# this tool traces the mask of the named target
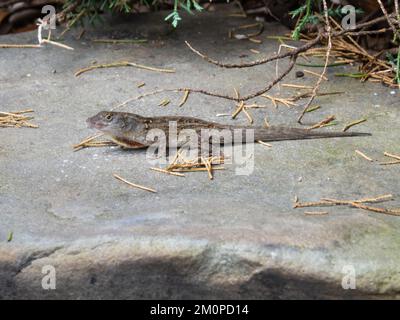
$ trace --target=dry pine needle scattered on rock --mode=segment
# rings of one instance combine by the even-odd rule
[[[154,193],[157,193],[157,191],[151,188],[146,187],[141,185],[136,184],[129,181],[114,173],[113,176],[118,180],[119,180],[132,187],[147,191]]]
[[[315,202],[306,202],[302,203],[297,201],[295,201],[293,208],[321,207],[330,206],[336,206],[343,205],[357,208],[362,209],[368,211],[379,213],[387,215],[400,216],[400,209],[397,208],[391,209],[376,207],[369,206],[368,203],[379,203],[387,201],[393,200],[393,195],[389,194],[371,198],[366,198],[355,200],[340,200],[327,198],[323,198],[319,201]]]
[[[102,140],[98,139],[103,136],[104,136],[104,133],[100,133],[96,134],[86,138],[79,143],[72,146],[75,152],[84,148],[93,147],[98,147],[113,146],[117,146],[117,144],[111,141],[107,140]]]
[[[355,150],[355,153],[359,155],[365,159],[371,162],[375,161],[374,160],[366,155],[362,152],[358,150]]]
[[[171,162],[164,170],[168,172],[178,173],[187,172],[191,172],[206,171],[210,180],[214,179],[213,178],[213,170],[224,170],[224,167],[218,166],[224,163],[225,158],[221,156],[219,157],[212,157],[214,156],[206,157],[199,157],[196,159],[187,159],[182,156],[182,152],[180,149],[175,155]]]
[[[29,120],[35,119],[33,117],[24,115],[27,113],[30,113],[35,112],[31,109],[26,110],[13,112],[0,112],[0,127],[16,127],[18,128],[23,127],[38,128],[38,126],[29,122]]]
[[[91,71],[97,69],[103,68],[122,67],[134,67],[151,71],[165,73],[173,73],[176,71],[173,69],[166,69],[143,65],[132,62],[125,61],[122,61],[118,62],[114,62],[112,63],[95,65],[83,68],[80,69],[75,72],[75,76],[77,77],[86,72]]]

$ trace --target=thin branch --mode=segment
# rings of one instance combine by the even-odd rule
[[[208,62],[223,68],[244,68],[251,67],[264,64],[270,62],[280,59],[297,56],[301,53],[306,51],[311,48],[317,44],[321,41],[323,36],[322,33],[319,33],[316,38],[308,42],[304,45],[292,51],[289,51],[281,54],[277,54],[267,58],[254,61],[246,63],[236,64],[226,64],[219,61],[211,58],[197,50],[193,48],[189,42],[185,41],[186,44],[192,52],[199,56]]]
[[[76,71],[74,75],[77,77],[83,73],[96,69],[103,68],[119,67],[130,66],[151,71],[166,73],[173,73],[176,71],[173,69],[165,69],[148,66],[135,63],[126,61],[120,61],[122,62],[117,62],[106,64],[95,65],[79,69],[80,70]]]
[[[378,3],[389,25],[393,32],[396,37],[400,38],[400,34],[391,20],[387,11],[381,0],[377,0]]]
[[[327,69],[329,63],[329,59],[332,48],[332,29],[329,18],[328,8],[326,0],[323,0],[324,12],[326,27],[327,28],[328,40],[325,62],[323,70],[314,88],[311,96],[304,108],[298,119],[298,123],[302,123],[301,122],[306,112],[314,100],[318,93],[318,92],[320,85],[324,79]]]

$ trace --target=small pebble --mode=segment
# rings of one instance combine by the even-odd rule
[[[394,90],[390,92],[391,95],[395,95],[396,94],[396,90],[395,92]]]
[[[296,78],[300,78],[304,77],[304,72],[300,71],[297,71],[296,74]]]
[[[245,35],[241,34],[236,34],[235,33],[234,38],[240,40],[246,39],[249,38]]]

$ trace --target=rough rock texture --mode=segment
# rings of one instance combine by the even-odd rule
[[[329,216],[306,216],[303,209],[291,209],[295,195],[302,201],[318,200],[322,197],[357,198],[391,193],[398,199],[385,205],[392,207],[399,206],[399,166],[380,166],[354,155],[357,148],[374,158],[382,159],[384,150],[400,154],[399,93],[382,86],[333,77],[334,72],[349,72],[350,68],[330,69],[331,81],[323,83],[323,91],[346,91],[343,95],[322,97],[316,101],[323,108],[306,116],[307,123],[314,123],[333,113],[341,124],[325,130],[340,130],[345,123],[367,116],[368,122],[353,129],[372,133],[373,137],[273,143],[270,149],[260,145],[254,145],[255,172],[247,176],[236,175],[233,165],[215,173],[215,180],[209,181],[205,173],[191,173],[182,178],[150,171],[145,151],[125,151],[118,148],[94,148],[73,152],[71,146],[92,133],[85,125],[85,119],[98,111],[112,107],[131,97],[160,88],[187,86],[231,93],[234,87],[243,93],[260,88],[275,75],[275,64],[240,70],[225,70],[209,64],[191,53],[184,44],[185,39],[212,57],[225,61],[251,60],[270,54],[279,49],[276,41],[266,39],[267,35],[283,34],[287,31],[277,24],[268,24],[260,45],[251,42],[228,39],[228,28],[251,22],[245,19],[228,17],[225,11],[185,16],[175,33],[162,21],[165,13],[114,19],[96,31],[87,30],[82,40],[75,39],[80,30],[68,33],[64,42],[76,48],[73,52],[54,47],[38,49],[0,49],[0,90],[1,112],[33,108],[39,129],[0,129],[0,297],[4,299],[59,298],[314,298],[397,297],[400,292],[400,218],[343,207],[328,208]],[[215,117],[219,113],[231,113],[236,108],[231,102],[193,94],[182,108],[177,107],[182,95],[166,93],[132,103],[124,109],[146,115],[188,115],[229,123],[245,124],[247,120],[243,114],[236,120]],[[93,62],[104,63],[122,59],[153,66],[177,69],[175,74],[161,74],[133,68],[101,69],[74,78],[74,71]],[[261,124],[266,113],[271,124],[295,125],[301,108],[272,107],[251,111],[257,124]],[[89,39],[146,37],[151,40],[146,44],[107,45],[94,43]],[[42,290],[42,266],[51,265],[56,268],[56,290]],[[342,286],[343,270],[347,265],[355,268],[357,290],[344,290]],[[130,188],[111,177],[115,172],[137,183],[156,188],[156,194]],[[36,37],[35,32],[2,37],[2,43],[32,43]],[[311,84],[316,80],[311,75],[297,80],[293,73],[284,82]],[[158,107],[159,101],[168,97],[173,102],[166,107]],[[12,242],[6,242],[9,231],[15,233]],[[260,56],[250,52],[251,47],[260,50]],[[139,82],[146,82],[146,87],[136,88]],[[271,103],[259,97],[258,103]]]

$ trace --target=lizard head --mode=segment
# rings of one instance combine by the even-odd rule
[[[127,123],[125,118],[124,113],[108,111],[102,111],[97,114],[87,119],[86,122],[89,128],[94,128],[99,130],[103,132],[112,134],[121,132],[125,128]]]

